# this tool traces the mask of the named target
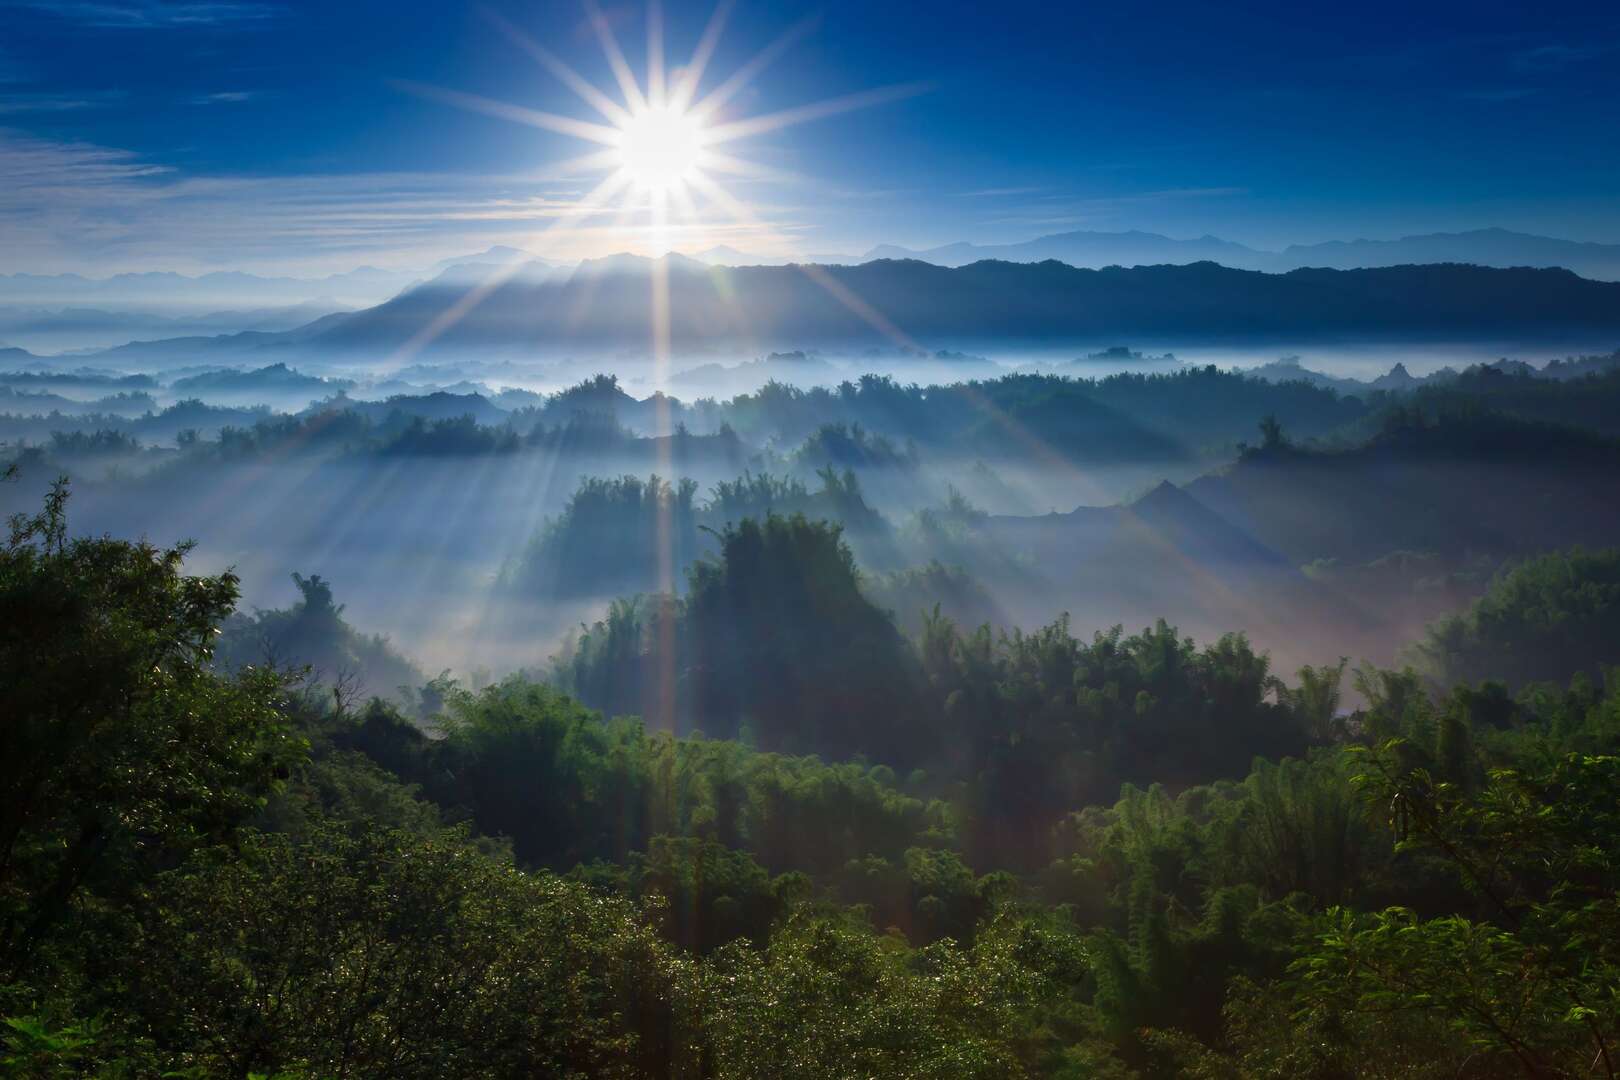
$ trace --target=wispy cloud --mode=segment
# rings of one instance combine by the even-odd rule
[[[1115,197],[1111,201],[1152,201],[1172,199],[1239,196],[1250,194],[1250,189],[1239,186],[1210,186],[1163,189],[1136,193]]]
[[[955,197],[972,198],[986,198],[1020,196],[1042,193],[1050,189],[1040,186],[1025,186],[1021,187],[1004,187],[952,193]]]
[[[225,0],[179,0],[175,2],[160,0],[0,0],[0,7],[24,8],[37,10],[87,26],[114,29],[155,29],[197,27],[225,27],[249,25],[273,18],[282,12],[280,7],[269,3]]]
[[[1597,58],[1612,50],[1612,46],[1587,43],[1574,44],[1564,43],[1551,43],[1517,51],[1512,58],[1514,65],[1522,70],[1541,71],[1556,70]]]
[[[222,266],[345,269],[362,262],[419,263],[423,253],[448,254],[501,242],[559,258],[601,254],[647,242],[644,223],[635,217],[586,215],[577,185],[546,176],[401,173],[336,176],[190,176],[130,152],[86,143],[54,141],[0,128],[0,272],[161,268],[196,270]],[[673,229],[682,244],[703,246],[719,237],[745,247],[794,230],[796,221],[773,219],[769,231],[703,221]]]
[[[234,90],[236,91],[222,91],[198,95],[188,99],[188,103],[201,106],[225,104],[236,104],[265,99],[271,95],[262,91]]]
[[[169,172],[162,166],[144,163],[132,152],[83,143],[51,141],[0,129],[0,213],[34,200],[32,196],[63,189],[88,190],[111,184],[123,184]]]
[[[97,91],[84,93],[25,93],[0,95],[0,115],[8,115],[32,113],[54,113],[87,110],[111,106],[123,100],[127,95],[121,91]]]

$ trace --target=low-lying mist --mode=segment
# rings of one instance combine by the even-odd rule
[[[1394,373],[1359,383],[1348,360],[1325,370],[1298,356],[1242,372],[1123,345],[1057,363],[963,353],[831,355],[801,352],[679,369],[651,393],[645,364],[559,386],[502,359],[416,365],[383,375],[340,365],[114,371],[92,369],[0,372],[0,431],[19,476],[0,493],[9,511],[29,507],[60,472],[73,477],[75,529],[168,542],[192,539],[197,566],[240,575],[245,611],[288,609],[300,600],[293,575],[319,575],[352,627],[385,637],[422,674],[540,671],[620,598],[684,594],[693,565],[712,558],[725,528],[773,515],[834,522],[858,565],[865,592],[913,636],[934,608],[964,626],[1039,627],[1067,614],[1080,634],[1165,619],[1203,641],[1241,628],[1283,668],[1349,654],[1386,663],[1431,620],[1465,604],[1506,560],[1571,542],[1606,543],[1614,533],[1615,357],[1451,367],[1467,354],[1412,348]],[[393,694],[392,676],[367,678],[370,692]]]

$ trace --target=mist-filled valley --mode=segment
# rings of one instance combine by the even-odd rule
[[[883,358],[877,371],[827,384],[833,363],[808,353],[770,354],[762,386],[726,397],[635,396],[603,372],[551,393],[469,379],[455,366],[379,383],[279,366],[192,371],[22,370],[4,374],[6,451],[20,478],[3,490],[9,512],[28,508],[60,473],[74,479],[74,526],[89,533],[196,542],[199,566],[236,572],[249,607],[283,608],[296,598],[291,574],[319,574],[332,584],[356,627],[387,634],[423,671],[489,676],[538,669],[617,598],[685,593],[692,564],[717,555],[721,531],[750,518],[802,516],[839,525],[870,596],[909,632],[934,605],[965,626],[1040,627],[1065,614],[1085,633],[1164,618],[1204,641],[1236,627],[1289,665],[1346,654],[1390,663],[1426,622],[1476,595],[1504,563],[1550,548],[1605,544],[1615,527],[1616,358],[1603,355],[1474,365],[1363,382],[1287,362],[1221,369],[1119,347],[1067,364],[1005,368],[986,359]],[[906,379],[914,362],[925,376],[958,362],[978,377],[945,384]],[[367,691],[391,695],[394,684],[364,678]]]

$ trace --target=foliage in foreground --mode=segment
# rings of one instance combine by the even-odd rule
[[[916,711],[986,740],[933,775],[767,752],[741,742],[647,732],[635,719],[605,720],[552,689],[515,679],[472,695],[443,684],[442,737],[429,738],[380,700],[356,712],[255,667],[218,675],[210,645],[236,598],[232,578],[184,576],[182,553],[108,539],[68,540],[60,488],[41,514],[16,520],[0,561],[0,700],[5,737],[0,876],[0,1067],[9,1075],[829,1077],[868,1076],[1613,1076],[1619,1027],[1620,684],[1461,688],[1435,699],[1415,672],[1357,671],[1358,712],[1339,715],[1341,666],[1311,670],[1286,688],[1234,637],[1199,653],[1167,628],[1081,645],[1059,629],[995,640],[930,623],[915,661],[931,689]],[[1116,802],[1057,812],[1020,792],[1079,730],[1102,746],[1169,746],[1204,727],[1234,755],[1274,750],[1275,720],[1318,743],[1306,756],[1253,762],[1244,779],[1124,788]],[[735,602],[732,581],[772,584],[771,550],[824,540],[780,524],[738,539],[742,562],[705,570],[703,606]],[[1008,873],[994,839],[1023,834],[1022,874]]]

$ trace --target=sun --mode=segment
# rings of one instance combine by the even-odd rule
[[[814,24],[814,18],[800,22],[707,92],[699,92],[734,0],[720,0],[687,63],[671,71],[665,63],[662,11],[659,0],[648,0],[645,78],[638,78],[595,0],[582,0],[619,93],[604,92],[528,34],[492,10],[484,13],[508,38],[571,89],[600,119],[561,115],[454,90],[396,81],[395,85],[406,91],[594,144],[595,151],[553,165],[552,172],[569,178],[601,173],[603,177],[547,229],[583,230],[587,222],[605,214],[615,216],[614,230],[640,232],[655,249],[698,237],[745,233],[776,247],[792,243],[791,238],[759,220],[750,207],[722,184],[722,176],[753,183],[797,182],[797,178],[753,163],[735,153],[736,143],[780,129],[925,92],[926,84],[890,86],[753,116],[738,116],[729,106],[762,70]]]
[[[617,123],[618,140],[614,150],[619,170],[636,190],[653,194],[665,194],[684,187],[698,178],[705,163],[705,149],[708,133],[700,118],[690,111],[667,105],[649,106],[628,114]]]

